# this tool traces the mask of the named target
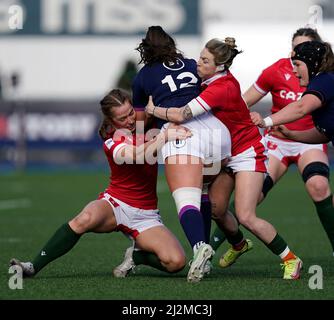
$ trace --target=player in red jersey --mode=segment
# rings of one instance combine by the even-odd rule
[[[252,243],[244,239],[238,243],[237,240],[239,231],[236,219],[226,213],[230,196],[235,190],[235,201],[236,215],[239,221],[243,225],[261,240],[275,254],[280,256],[284,264],[284,279],[295,279],[299,278],[302,262],[290,249],[271,224],[256,216],[256,206],[261,193],[266,167],[266,158],[264,141],[258,129],[253,125],[248,108],[241,95],[239,83],[229,71],[235,56],[241,52],[236,49],[234,38],[226,38],[225,42],[215,39],[210,40],[202,51],[197,66],[198,73],[202,80],[203,91],[200,95],[192,100],[185,106],[181,108],[169,108],[167,113],[164,108],[154,106],[152,100],[147,107],[147,112],[160,118],[179,123],[210,111],[227,126],[231,134],[232,146],[232,156],[227,165],[229,172],[222,172],[213,183],[210,189],[210,199],[214,208],[213,213],[216,217],[217,224],[225,231],[228,239],[231,243],[232,247],[224,258],[225,267],[236,261],[237,257],[251,248]],[[231,236],[234,241],[230,241]]]
[[[265,180],[260,201],[263,200],[268,192],[273,186],[287,171],[289,166],[294,163],[296,164],[305,184],[306,190],[314,202],[318,215],[330,241],[333,250],[334,252],[334,212],[332,202],[332,196],[328,180],[329,176],[329,163],[327,153],[327,145],[323,144],[310,144],[293,141],[288,139],[278,130],[266,131],[265,137],[269,156],[268,175]],[[259,101],[270,91],[273,105],[270,112],[275,113],[289,104],[300,99],[306,88],[300,85],[299,80],[293,72],[293,65],[290,58],[284,58],[279,60],[264,70],[256,81],[244,94],[244,98],[250,108]],[[300,28],[293,34],[292,41],[292,49],[302,42],[315,40],[322,41],[316,30],[309,28]],[[311,115],[307,115],[302,118],[286,125],[289,130],[305,131],[314,128],[314,124]],[[224,237],[218,227],[213,234],[216,240],[212,245],[216,249]]]
[[[103,148],[108,160],[111,171],[109,187],[101,194],[98,199],[91,202],[75,217],[60,227],[41,250],[32,262],[21,262],[15,258],[11,260],[10,265],[18,265],[22,268],[24,276],[31,276],[35,275],[50,262],[63,255],[73,248],[83,234],[88,232],[103,233],[117,231],[121,231],[134,240],[135,246],[127,250],[123,263],[114,269],[113,273],[115,277],[125,277],[137,264],[145,264],[167,272],[177,272],[185,266],[185,255],[182,247],[174,235],[163,225],[157,206],[156,186],[157,178],[157,163],[149,164],[142,160],[143,155],[152,154],[162,147],[167,141],[176,139],[183,140],[191,135],[190,131],[182,127],[168,127],[167,131],[157,134],[155,138],[145,143],[136,133],[136,113],[132,105],[130,95],[118,89],[113,89],[100,103],[104,118],[99,133],[104,141]]]

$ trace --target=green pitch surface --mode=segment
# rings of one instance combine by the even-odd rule
[[[121,233],[105,234],[86,234],[69,253],[50,264],[33,279],[24,279],[22,290],[11,290],[8,285],[11,276],[8,272],[8,261],[13,257],[26,261],[32,259],[59,226],[77,214],[86,203],[95,198],[107,186],[108,180],[103,173],[88,173],[2,175],[0,181],[0,299],[142,299],[146,300],[165,299],[326,299],[334,299],[334,260],[329,243],[321,226],[312,203],[307,196],[302,182],[296,171],[290,171],[271,192],[265,202],[258,208],[258,214],[272,222],[291,247],[305,261],[301,281],[283,281],[280,266],[280,259],[275,256],[258,240],[247,232],[244,233],[254,241],[254,249],[240,258],[238,262],[228,269],[218,268],[218,258],[228,248],[225,242],[213,259],[214,271],[200,283],[192,284],[186,282],[187,268],[178,274],[170,275],[141,265],[135,273],[124,279],[116,279],[112,277],[112,270],[122,259],[124,251],[131,244]],[[166,225],[178,236],[190,260],[191,251],[179,224],[174,204],[163,177],[160,177],[159,184],[160,210]],[[312,266],[319,266],[322,273],[317,273],[317,280],[313,279]],[[321,280],[323,289],[310,289],[309,284],[318,285]]]

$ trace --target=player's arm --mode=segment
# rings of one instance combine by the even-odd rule
[[[128,144],[119,149],[115,155],[114,153],[114,158],[116,163],[120,164],[127,163],[134,163],[140,159],[144,159],[145,152],[150,148],[154,148],[153,152],[161,148],[166,142],[165,134],[161,132],[153,139],[140,146],[136,146]]]
[[[136,110],[136,121],[144,121],[144,128],[146,129],[152,127],[153,117],[154,116],[150,116],[144,111],[146,110]]]
[[[144,127],[145,129],[151,127],[152,127],[153,117],[148,116],[146,112],[144,107],[147,101],[147,96],[143,87],[142,88],[141,75],[142,74],[138,74],[135,78],[132,85],[132,93],[133,105],[136,111],[136,121],[144,121]]]
[[[254,124],[262,128],[266,127],[270,127],[275,125],[279,125],[287,123],[292,122],[301,118],[319,108],[322,104],[321,100],[316,96],[312,94],[308,94],[304,96],[299,100],[291,103],[279,111],[264,119],[257,114],[256,117],[251,115]]]
[[[133,163],[140,159],[145,159],[145,154],[154,154],[160,150],[164,144],[168,141],[180,140],[184,140],[193,135],[189,129],[182,126],[171,124],[166,130],[157,134],[154,138],[147,142],[139,146],[135,146],[131,144],[125,144],[114,154],[114,158],[117,163]]]
[[[177,123],[181,123],[186,121],[202,113],[207,112],[203,109],[204,110],[199,110],[197,111],[188,104],[185,106],[178,108],[168,108],[158,107],[154,105],[153,101],[151,95],[147,106],[146,107],[146,112],[149,114],[161,119],[172,122]]]
[[[266,95],[261,94],[255,87],[253,84],[243,95],[243,97],[246,103],[249,108],[251,107],[263,98]]]
[[[258,102],[269,92],[273,89],[274,83],[274,79],[277,72],[273,64],[267,68],[263,70],[257,79],[249,88],[243,95],[243,97],[248,107],[249,108],[256,104]]]
[[[144,110],[136,110],[136,121],[145,121],[145,124],[147,120],[145,119],[147,118],[146,114]]]
[[[311,129],[302,131],[288,130],[284,125],[280,125],[276,130],[277,130],[282,133],[288,138],[299,142],[313,144],[326,143],[330,142],[330,141],[327,136],[318,131],[315,127]]]

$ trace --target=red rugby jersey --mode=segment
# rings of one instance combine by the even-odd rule
[[[240,86],[238,82],[231,73],[228,71],[224,73],[217,74],[202,83],[205,88],[199,96],[191,101],[188,105],[196,104],[201,107],[207,112],[211,110],[214,115],[225,124],[229,131],[230,131],[232,144],[232,157],[244,151],[252,146],[256,143],[261,140],[261,136],[257,127],[252,123],[249,110],[241,95]]]
[[[301,98],[302,93],[304,92],[306,88],[300,86],[298,78],[294,75],[292,62],[290,58],[285,58],[279,60],[275,63],[264,70],[254,84],[254,86],[260,93],[264,95],[270,92],[272,96],[272,104],[271,112],[274,113],[285,107],[287,105]],[[314,124],[311,115],[307,115],[302,118],[286,125],[287,129],[301,131],[310,129],[314,127]]]
[[[112,196],[134,207],[148,210],[153,209],[157,209],[157,196],[156,192],[157,178],[157,163],[151,165],[147,163],[139,164],[134,163],[132,164],[116,164],[114,156],[119,149],[126,144],[138,145],[144,143],[144,139],[135,135],[132,136],[117,138],[110,138],[104,142],[103,147],[108,160],[111,172],[110,179],[110,183],[106,191]]]

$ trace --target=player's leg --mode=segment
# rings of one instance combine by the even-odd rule
[[[185,155],[178,155],[176,156],[171,156],[167,158],[165,166],[166,179],[176,204],[180,222],[190,244],[192,248],[199,242],[205,242],[204,225],[203,218],[200,210],[200,206],[202,190],[202,183],[203,179],[202,174],[203,167],[202,160],[196,157]]]
[[[307,190],[315,205],[319,218],[326,233],[330,241],[334,253],[334,217],[333,196],[330,189],[329,182],[329,178],[330,172],[328,164],[328,158],[326,153],[319,149],[310,149],[302,154],[298,162],[298,168],[302,175]]]
[[[134,269],[136,265],[144,264],[166,272],[176,272],[183,268],[185,264],[185,255],[183,249],[176,238],[162,223],[158,210],[145,210],[131,207],[127,205],[123,205],[123,212],[121,217],[118,211],[116,213],[117,220],[123,220],[121,225],[127,228],[122,227],[122,231],[134,239],[133,246],[127,249],[125,253],[124,258],[121,264],[114,268],[113,273],[115,277],[122,278],[127,276],[130,271]],[[128,220],[126,217],[132,217]]]
[[[231,194],[234,188],[234,177],[224,172],[222,172],[215,180],[212,184],[210,190],[210,198],[212,206],[212,219],[216,221],[217,225],[231,238],[239,232],[237,220],[236,221],[235,217],[227,212],[227,208]]]
[[[166,177],[169,187],[175,201],[181,225],[186,235],[189,242],[193,248],[205,242],[205,237],[203,216],[200,211],[200,206],[202,190],[202,184],[203,178],[202,174],[203,166],[201,159],[193,156],[186,155],[168,156],[165,167]]]
[[[136,238],[136,247],[142,250],[133,252],[133,260],[136,265],[142,264],[149,265],[160,270],[173,273],[173,272],[177,272],[183,269],[186,263],[185,253],[181,245],[172,232],[162,225],[148,229],[140,233]]]
[[[280,257],[284,264],[284,279],[298,279],[302,264],[301,260],[290,250],[284,239],[280,236],[272,225],[267,221],[256,216],[256,207],[262,187],[263,173],[259,172],[253,172],[241,171],[236,173],[235,202],[236,210],[236,214],[240,223],[244,226],[260,239],[272,252]]]
[[[219,177],[216,177],[210,188],[210,193],[209,191],[210,197],[215,197],[215,208],[212,208],[217,212],[217,207],[216,209],[217,204],[224,207],[219,208],[220,213],[221,212],[226,212],[227,210],[227,202],[225,201],[229,201],[231,193],[232,193],[234,186],[234,179],[233,182],[233,186],[230,187],[233,188],[229,191],[231,192],[225,192],[223,193],[219,191],[219,187],[216,186],[221,183],[222,183],[222,177],[217,176]],[[224,232],[217,222],[217,214],[218,213],[213,214],[211,209],[212,218],[216,223],[215,228],[209,239],[209,243],[215,251],[219,248],[222,243],[226,240],[226,237]],[[224,195],[228,196],[227,200],[223,198],[219,199],[220,197],[224,197]],[[215,186],[212,188],[213,184]],[[222,220],[224,218],[223,217],[221,217]],[[225,218],[228,219],[228,217],[224,217]]]
[[[202,189],[203,173],[203,164],[201,159],[197,157],[186,155],[169,156],[166,162],[165,169],[167,182],[174,198],[177,209],[180,222],[190,244],[193,249],[194,255],[188,275],[188,281],[192,282],[196,282],[201,280],[204,274],[204,269],[206,261],[210,259],[214,253],[210,245],[206,244],[203,216],[200,211],[200,206]]]
[[[112,232],[116,227],[116,222],[112,207],[110,205],[107,201],[101,200],[96,200],[91,202],[74,218],[68,223],[63,224],[54,234],[36,256],[32,262],[29,262],[29,265],[23,263],[16,259],[12,259],[10,263],[12,265],[18,264],[22,266],[24,275],[31,276],[36,274],[49,263],[71,250],[81,237],[81,235],[89,231],[104,232]]]
[[[278,181],[287,171],[288,168],[286,164],[279,159],[278,157],[282,158],[281,154],[272,154],[269,149],[268,162],[268,173],[265,177],[263,184],[262,191],[258,200],[258,204],[262,202],[272,188]],[[215,251],[219,248],[226,238],[225,234],[219,226],[216,227],[212,234],[209,242],[212,247]],[[235,213],[235,202],[233,198],[229,205],[228,211],[234,215]]]
[[[209,183],[203,183],[202,193],[201,198],[200,211],[203,217],[204,228],[205,238],[205,242],[209,244],[210,239],[211,227],[211,213],[212,209],[211,202],[209,196]]]
[[[221,259],[220,264],[223,268],[233,263],[237,258],[235,254],[239,255],[251,249],[252,247],[250,240],[246,240],[239,228],[238,223],[234,215],[227,210],[227,205],[228,205],[230,196],[234,188],[234,177],[224,172],[222,172],[213,183],[210,189],[210,197],[212,204],[212,217],[223,231],[231,245],[231,250],[229,250],[229,254],[225,255],[226,261]]]

